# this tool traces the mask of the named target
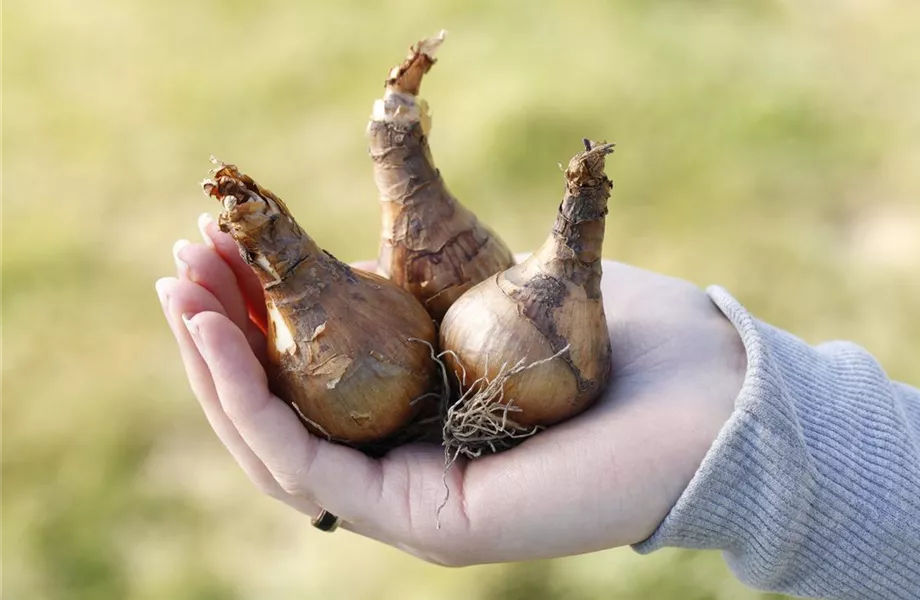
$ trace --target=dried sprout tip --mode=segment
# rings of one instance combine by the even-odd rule
[[[574,155],[565,171],[566,179],[570,182],[579,185],[596,185],[596,179],[605,180],[605,157],[614,152],[614,143],[603,142],[597,143],[584,137],[583,142],[585,150]]]
[[[435,36],[426,38],[418,42],[413,50],[413,53],[423,54],[433,59],[436,52],[440,46],[444,41],[446,37],[447,31],[443,29]]]
[[[583,138],[583,143],[585,147],[585,153],[592,153],[590,152],[601,153],[607,155],[614,152],[615,143],[601,142],[594,142],[587,138]]]
[[[387,90],[391,92],[402,93],[412,96],[417,96],[424,75],[436,61],[434,55],[445,39],[446,30],[442,30],[437,36],[426,38],[411,46],[409,54],[403,62],[391,69],[386,84]]]

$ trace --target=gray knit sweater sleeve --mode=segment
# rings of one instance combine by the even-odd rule
[[[665,546],[722,549],[730,568],[744,582],[753,587],[800,596],[847,599],[920,599],[920,390],[890,381],[878,363],[864,350],[851,343],[836,342],[814,347],[791,335],[756,320],[723,289],[711,287],[709,295],[740,333],[748,356],[748,371],[733,413],[686,490],[651,537],[633,547],[643,554]]]

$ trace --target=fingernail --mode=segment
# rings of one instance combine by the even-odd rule
[[[188,276],[189,268],[187,263],[183,261],[180,255],[181,250],[190,244],[189,240],[181,239],[173,245],[173,254],[177,269],[181,277],[182,275]]]
[[[183,322],[189,332],[190,336],[201,354],[204,356],[204,350],[198,325],[193,320],[192,322],[193,313],[183,313],[181,316]]]
[[[163,310],[168,313],[168,304],[169,296],[166,287],[167,281],[166,277],[158,280],[155,284],[155,288],[159,299],[161,303]]]
[[[202,213],[198,219],[198,226],[204,242],[208,247],[214,248],[215,245],[207,230],[210,224],[214,223],[213,217],[208,213]]]

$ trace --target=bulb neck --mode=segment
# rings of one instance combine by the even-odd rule
[[[418,96],[422,79],[435,63],[435,53],[443,42],[446,32],[442,31],[436,36],[424,39],[413,46],[405,61],[392,69],[386,83],[386,90],[383,97],[375,102],[367,131],[370,155],[374,162],[374,176],[385,211],[404,206],[442,202],[448,204],[455,202],[447,191],[433,160],[428,143],[431,121],[427,103]]]
[[[584,287],[589,298],[600,298],[601,264],[608,201],[613,184],[604,174],[604,157],[612,151],[612,144],[593,145],[586,140],[586,151],[575,156],[566,170],[566,190],[552,231],[544,244],[527,262],[535,271]]]
[[[234,236],[238,243],[242,256],[253,269],[266,291],[284,287],[284,283],[293,279],[296,272],[331,259],[293,220],[277,219],[274,224],[242,237]]]
[[[575,260],[584,265],[588,265],[601,259],[608,201],[613,184],[607,177],[605,171],[605,157],[613,151],[613,144],[596,144],[588,140],[584,140],[585,150],[572,158],[565,172],[566,185],[564,198],[559,208],[556,221],[550,239]]]
[[[373,171],[381,202],[401,207],[436,202],[453,202],[453,198],[448,192],[438,169],[435,167],[427,139],[422,130],[422,123],[415,121],[406,127],[390,122],[372,120],[368,127],[370,154],[374,164]]]
[[[582,193],[578,195],[567,195],[560,206],[550,239],[567,255],[578,262],[587,265],[601,259],[605,229],[605,219],[607,212],[607,194]]]
[[[284,202],[267,189],[261,187],[247,175],[240,173],[236,167],[218,162],[218,167],[214,172],[214,178],[203,181],[204,192],[222,202],[224,209],[219,218],[220,229],[233,237],[239,247],[241,256],[252,268],[266,290],[279,285],[291,278],[296,270],[316,261],[327,261],[331,259],[296,222]]]

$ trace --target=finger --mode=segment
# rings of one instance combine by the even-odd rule
[[[187,279],[200,285],[209,291],[216,298],[223,308],[223,312],[245,333],[254,351],[262,364],[266,364],[267,358],[265,332],[251,320],[247,305],[237,279],[230,267],[217,253],[212,247],[200,244],[192,244],[185,240],[180,240],[173,246],[173,253],[180,279]]]
[[[286,501],[306,514],[316,515],[318,508],[304,499],[287,499],[285,494],[265,466],[246,444],[220,405],[215,388],[206,364],[197,350],[182,321],[182,314],[206,311],[222,312],[222,306],[208,291],[194,283],[165,277],[157,282],[156,289],[169,324],[176,338],[191,387],[200,404],[211,427],[244,471],[260,490],[272,496]]]
[[[236,277],[230,267],[213,248],[203,244],[193,244],[185,240],[179,240],[172,248],[180,279],[187,279],[200,285],[209,291],[223,307],[225,314],[243,331],[249,324],[248,309]]]
[[[354,449],[322,440],[308,433],[292,409],[269,392],[265,373],[253,355],[240,331],[223,315],[216,312],[202,312],[186,319],[186,324],[210,370],[221,406],[247,444],[272,474],[281,487],[291,495],[308,497],[353,525],[369,524],[368,530],[376,529],[371,516],[378,502],[380,473],[380,464]]]
[[[459,465],[444,478],[443,456],[437,447],[419,445],[397,449],[379,463],[356,450],[326,441],[309,434],[291,408],[269,392],[265,372],[258,364],[239,331],[225,316],[212,312],[203,312],[186,319],[186,324],[210,370],[221,405],[243,439],[289,495],[308,498],[343,519],[348,529],[385,542],[430,561],[445,564],[474,563],[477,541],[485,538],[472,537],[461,491],[463,474]],[[453,499],[440,514],[440,529],[438,525],[438,506],[444,498],[446,482]]]
[[[213,247],[217,253],[228,265],[235,275],[253,321],[264,331],[266,331],[267,321],[264,294],[261,284],[251,268],[245,262],[240,255],[238,246],[231,236],[221,231],[211,215],[204,212],[199,218],[198,223],[199,229],[206,244]]]
[[[444,478],[443,453],[436,447],[419,445],[400,448],[392,452],[382,461],[375,461],[356,450],[317,438],[305,429],[292,409],[269,392],[265,373],[253,356],[239,330],[222,314],[203,312],[186,319],[186,325],[211,372],[220,403],[244,440],[287,493],[308,498],[342,518],[351,530],[385,542],[433,562],[452,564],[474,561],[476,538],[472,538],[461,489],[463,473],[459,465]],[[446,483],[454,500],[446,505],[438,520],[438,506],[444,498]]]

